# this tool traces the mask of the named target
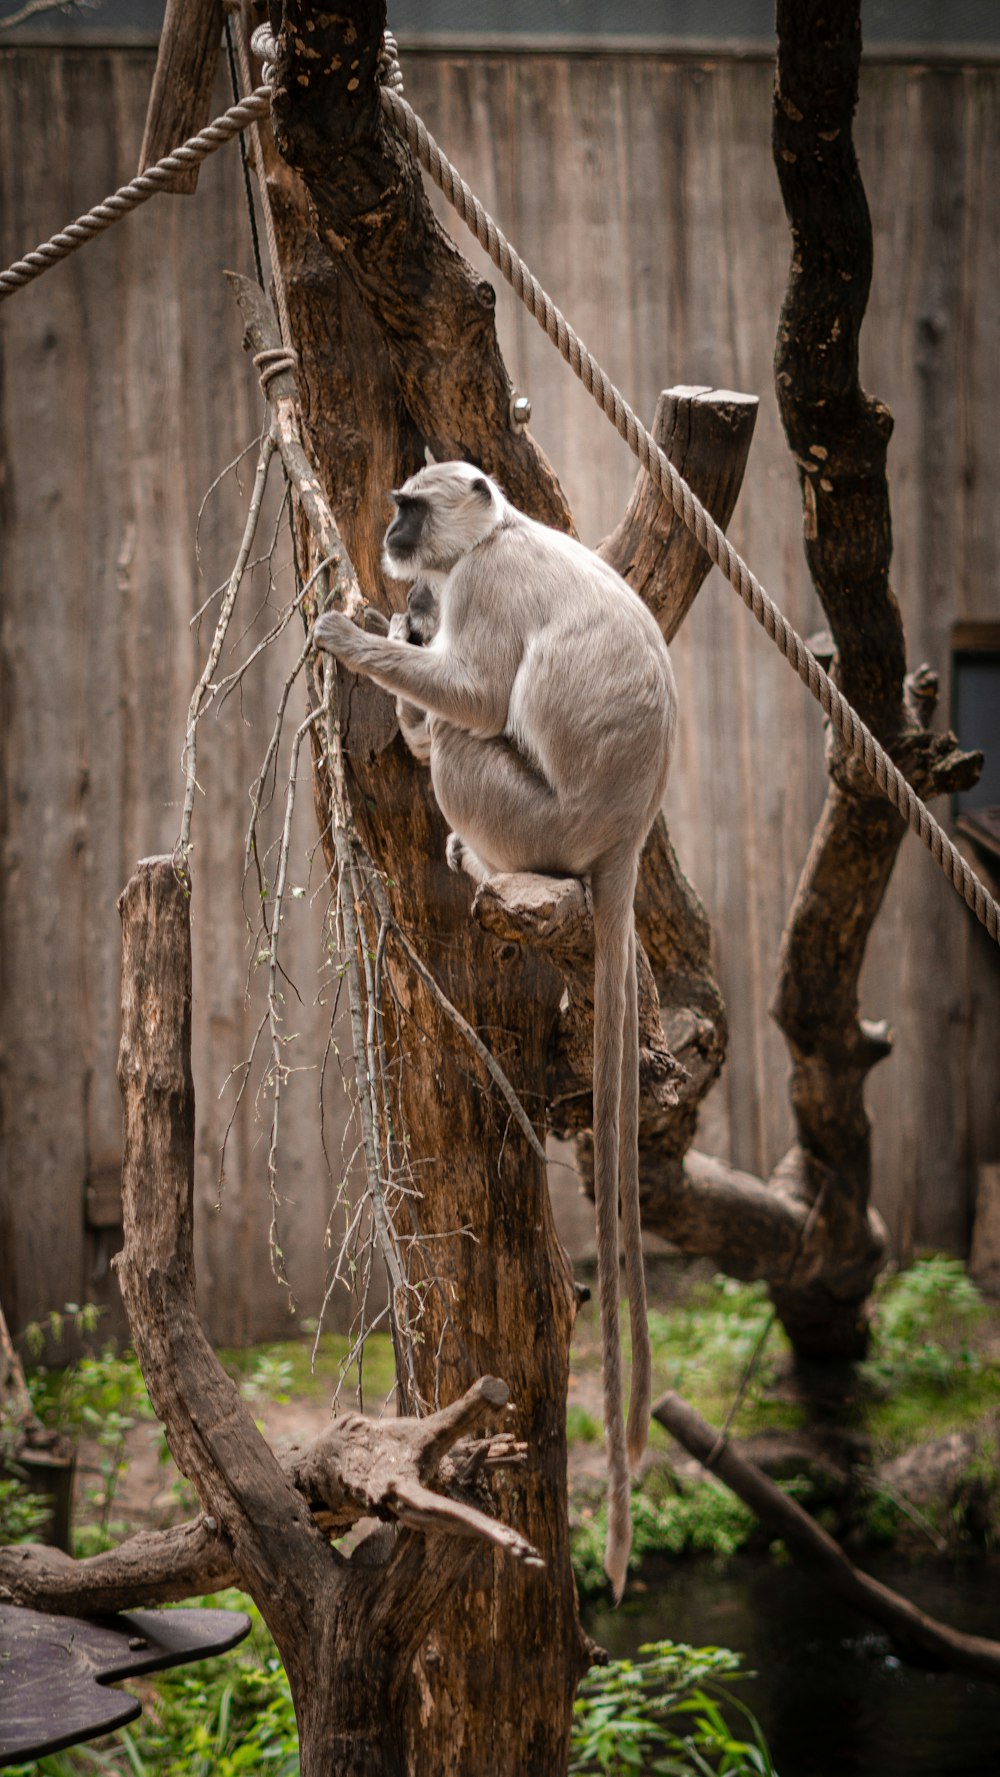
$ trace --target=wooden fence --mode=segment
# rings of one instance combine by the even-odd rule
[[[191,620],[231,566],[253,459],[205,493],[259,429],[261,405],[220,268],[251,269],[238,151],[232,146],[205,166],[195,198],[159,198],[2,309],[2,676],[0,680],[0,1135],[0,1292],[13,1322],[109,1286],[109,1187],[119,1157],[117,896],[136,857],[170,848],[178,827],[184,713],[210,631]],[[648,418],[661,385],[702,382],[757,392],[762,407],[733,539],[803,633],[822,623],[802,557],[798,493],[771,390],[771,356],[789,249],[769,148],[771,69],[764,61],[428,54],[406,59],[407,95],[617,382]],[[949,637],[956,622],[1000,620],[1000,505],[993,426],[1000,403],[1000,249],[995,188],[1000,140],[1000,69],[883,65],[864,71],[857,138],[877,236],[875,280],[863,342],[863,378],[897,416],[890,459],[896,544],[893,580],[906,618],[910,662],[929,659],[942,673],[947,714]],[[674,645],[683,723],[667,811],[680,856],[711,912],[732,1026],[729,1065],[704,1111],[699,1145],[765,1173],[791,1140],[784,1046],[766,1015],[777,945],[824,789],[822,720],[794,676],[714,572]],[[872,1077],[878,1203],[901,1253],[926,1244],[966,1250],[979,1168],[1000,1155],[997,1071],[1000,959],[925,854],[907,840],[865,968],[863,1012],[893,1023],[897,1051]],[[248,796],[295,640],[206,724],[199,763],[194,910],[200,1296],[218,1339],[261,1337],[288,1324],[288,1294],[272,1278],[267,1251],[266,1116],[234,1092],[261,1013],[253,953],[254,889],[241,883]],[[129,177],[136,165],[154,58],[145,50],[23,47],[0,55],[0,169],[4,265]],[[294,849],[297,885],[284,945],[302,1003],[289,999],[289,1029],[298,1032],[284,1116],[280,1239],[300,1315],[316,1313],[328,1258],[325,1237],[351,1138],[335,1064],[326,1067],[327,1158],[315,1114],[330,1011],[317,985],[324,943],[311,799],[303,786]],[[497,308],[508,363],[590,542],[616,523],[633,477],[631,458],[534,324],[504,291]],[[245,607],[252,637],[268,625],[263,567]],[[231,1115],[224,1190],[219,1196],[219,1149]],[[287,542],[278,540],[279,590],[289,582]]]

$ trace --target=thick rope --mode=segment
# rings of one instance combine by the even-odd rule
[[[382,108],[426,170],[625,441],[676,512],[726,578],[823,708],[850,753],[861,759],[880,790],[926,846],[992,938],[1000,944],[1000,907],[909,783],[785,617],[568,323],[397,90],[386,84],[381,89]]]
[[[382,108],[471,231],[673,507],[823,708],[850,753],[861,759],[877,786],[922,841],[992,938],[1000,944],[1000,906],[768,594],[513,248],[402,96],[395,46],[385,43]],[[1,302],[163,189],[177,172],[199,163],[270,111],[271,95],[264,85],[174,151],[0,275]],[[280,308],[284,307],[275,243],[269,238]],[[284,338],[288,344],[287,317],[282,316]]]
[[[269,90],[263,86],[254,91],[251,96],[228,110],[204,129],[63,230],[0,274],[0,302],[6,299],[168,186],[173,176],[206,159],[259,118],[269,114],[271,99]]]

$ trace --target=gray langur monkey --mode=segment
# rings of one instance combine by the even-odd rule
[[[326,612],[315,625],[313,642],[398,697],[404,735],[419,757],[429,758],[434,794],[451,827],[446,859],[479,882],[496,873],[529,872],[589,877],[595,918],[595,998],[593,1094],[594,1163],[605,1426],[609,1467],[609,1524],[605,1566],[617,1600],[623,1589],[631,1540],[629,1472],[645,1448],[650,1408],[650,1357],[639,1224],[638,1137],[639,1052],[634,901],[639,853],[664,795],[675,728],[676,691],[666,644],[650,611],[616,572],[582,544],[519,513],[484,473],[456,461],[424,467],[393,495],[397,510],[385,536],[384,565],[389,575],[417,582],[389,637],[367,635],[342,613]],[[632,1336],[632,1387],[626,1431],[618,1311],[619,1186]]]

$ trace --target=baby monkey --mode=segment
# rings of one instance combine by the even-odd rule
[[[340,613],[326,612],[315,625],[313,642],[397,696],[404,735],[418,757],[429,759],[434,794],[450,826],[447,862],[479,882],[497,873],[530,872],[589,878],[595,930],[594,1165],[605,1426],[609,1467],[609,1525],[605,1564],[617,1600],[623,1588],[631,1539],[629,1469],[645,1448],[650,1410],[650,1358],[639,1220],[638,1149],[639,1050],[634,897],[640,852],[665,791],[676,721],[676,689],[666,644],[652,615],[620,575],[580,543],[527,517],[510,505],[494,482],[470,464],[456,462],[428,465],[393,495],[397,511],[386,532],[383,563],[388,574],[413,582],[411,609],[387,637],[366,634]],[[619,1188],[632,1333],[632,1387],[626,1431],[618,1309]]]

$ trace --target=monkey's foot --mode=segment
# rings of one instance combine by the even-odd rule
[[[478,885],[488,880],[490,874],[483,863],[457,833],[453,832],[448,835],[446,846],[446,860],[450,869],[456,873],[468,875]]]

